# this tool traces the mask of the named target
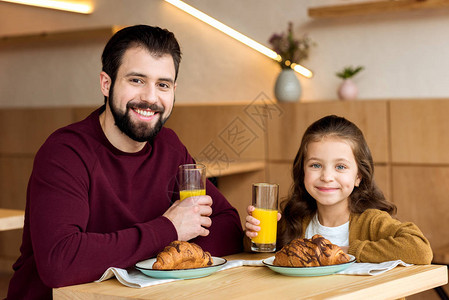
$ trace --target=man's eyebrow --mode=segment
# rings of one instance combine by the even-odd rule
[[[127,73],[125,76],[125,77],[134,76],[146,78],[147,76],[144,74],[136,72],[129,72],[131,73]]]
[[[174,83],[174,80],[171,78],[159,78],[160,81],[168,82],[172,84]]]

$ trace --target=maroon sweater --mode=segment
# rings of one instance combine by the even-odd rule
[[[163,128],[150,146],[149,142],[139,153],[125,153],[112,146],[102,131],[99,121],[100,108],[84,120],[58,130],[49,137],[36,155],[28,187],[27,200],[21,255],[13,267],[15,272],[9,286],[8,299],[51,299],[51,288],[90,282],[98,279],[109,266],[127,268],[142,260],[153,257],[172,241],[178,239],[173,223],[161,215],[179,198],[176,176],[179,165],[194,162],[185,147],[171,129]],[[242,250],[242,230],[238,213],[208,180],[206,190],[213,200],[210,233],[207,237],[199,237],[192,240],[214,256],[228,255]]]

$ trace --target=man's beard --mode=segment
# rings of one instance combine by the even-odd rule
[[[116,126],[125,134],[130,138],[135,141],[140,142],[152,141],[160,131],[167,120],[169,116],[163,118],[162,116],[165,111],[164,107],[153,104],[149,104],[145,102],[138,103],[135,105],[129,104],[132,102],[127,102],[125,113],[121,113],[119,109],[114,105],[113,93],[113,89],[111,86],[110,92],[110,96],[108,100],[110,109],[114,118]],[[159,117],[154,127],[149,127],[147,123],[143,122],[137,123],[133,123],[130,117],[130,107],[144,109],[150,109],[158,113]]]

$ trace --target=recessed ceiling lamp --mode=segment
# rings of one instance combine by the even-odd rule
[[[89,1],[75,1],[77,0],[72,1],[52,0],[0,0],[0,1],[13,3],[27,5],[40,7],[53,9],[73,12],[85,14],[89,14],[93,12],[93,4]]]
[[[237,40],[243,43],[257,51],[279,62],[282,61],[281,56],[274,51],[242,34],[222,23],[202,12],[180,0],[164,0],[173,5],[195,17],[204,22],[228,35]],[[313,74],[310,70],[298,64],[292,64],[291,68],[300,74],[307,78],[311,78]]]

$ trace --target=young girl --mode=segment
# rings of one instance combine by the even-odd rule
[[[420,264],[430,264],[433,254],[429,243],[417,226],[410,222],[402,223],[391,216],[396,213],[396,206],[386,200],[383,194],[374,181],[374,166],[370,151],[362,133],[358,127],[344,118],[332,115],[322,118],[309,126],[304,135],[293,165],[293,183],[288,197],[280,205],[282,217],[279,221],[277,246],[277,250],[295,238],[310,238],[315,234],[320,234],[350,254],[355,256],[358,262],[370,262],[375,263],[399,259],[407,263]],[[254,207],[249,205],[246,220],[246,235],[251,238],[257,235],[259,221],[251,216]]]

